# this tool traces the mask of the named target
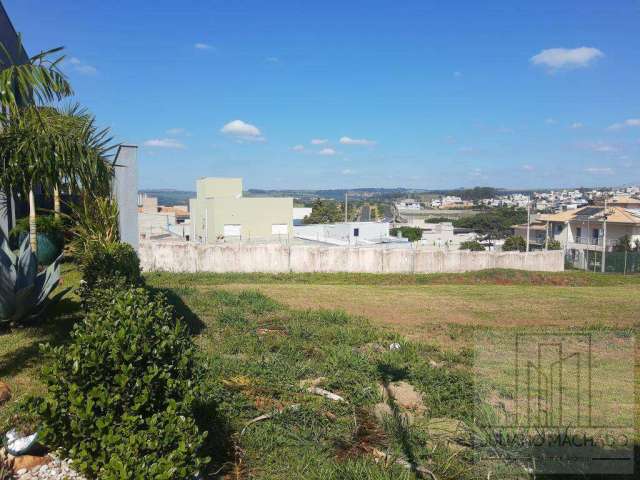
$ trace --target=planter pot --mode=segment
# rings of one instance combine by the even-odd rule
[[[37,233],[37,252],[36,256],[40,265],[48,265],[54,262],[62,252],[63,242],[61,235]],[[28,234],[24,231],[20,236],[19,240],[20,244]]]

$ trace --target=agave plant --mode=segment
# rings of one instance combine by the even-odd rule
[[[49,295],[57,287],[60,277],[60,270],[59,265],[61,256],[44,270],[38,272],[37,258],[31,249],[29,238],[25,237],[20,247],[18,255],[14,254],[5,235],[0,232],[0,324],[13,323],[22,323],[36,318],[43,312],[50,300]],[[67,292],[62,291],[54,299],[56,300]]]

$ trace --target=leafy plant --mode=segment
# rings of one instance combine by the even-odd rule
[[[64,226],[62,221],[52,215],[38,216],[36,222],[37,232],[49,236],[52,241],[61,249],[62,249],[64,241]],[[16,221],[15,227],[9,232],[11,243],[16,246],[19,243],[22,236],[29,233],[29,217],[24,217]]]
[[[422,232],[421,228],[404,226],[397,228],[392,228],[390,232],[391,236],[397,236],[398,232],[400,232],[403,238],[407,239],[411,242],[416,242],[422,238]]]
[[[502,251],[518,251],[522,252],[526,251],[526,242],[524,238],[520,236],[509,236],[505,241],[502,247]]]
[[[548,241],[547,245],[547,249],[550,250],[561,250],[562,248],[560,241],[552,239]]]
[[[192,413],[200,394],[201,364],[194,345],[183,323],[161,295],[153,295],[143,288],[123,288],[119,284],[97,292],[91,310],[84,320],[75,325],[68,346],[42,347],[49,359],[43,370],[47,394],[33,403],[43,423],[42,434],[45,442],[68,452],[75,466],[92,477],[115,480],[120,478],[171,480],[193,478],[208,460],[198,455],[207,433],[199,431]]]
[[[44,270],[38,272],[37,259],[30,246],[29,238],[25,237],[20,247],[18,255],[14,254],[5,235],[0,232],[0,263],[2,267],[0,271],[0,323],[19,323],[35,319],[43,312],[49,301],[49,295],[57,287],[60,277],[59,263],[61,256]],[[62,291],[54,299],[60,298],[66,292]]]
[[[93,248],[97,246],[105,247],[119,240],[119,212],[117,204],[114,200],[108,197],[97,197],[89,195],[83,195],[81,201],[77,204],[69,204],[72,213],[67,217],[72,225],[71,230],[72,239],[69,245],[70,254],[80,260]]]
[[[459,249],[461,250],[480,251],[484,251],[485,247],[480,243],[479,242],[474,240],[475,241],[466,241],[461,243]]]
[[[115,241],[106,243],[98,242],[89,243],[87,250],[80,262],[80,268],[82,272],[85,283],[85,288],[92,290],[101,279],[108,281],[115,278],[122,278],[126,284],[133,285],[137,285],[142,282],[139,259],[134,249],[128,244]]]

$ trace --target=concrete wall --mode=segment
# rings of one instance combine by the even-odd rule
[[[116,167],[113,185],[114,194],[117,200],[119,211],[119,226],[121,241],[130,244],[133,248],[138,249],[139,234],[138,225],[138,187],[137,146],[121,145],[118,149],[115,160]]]
[[[328,247],[312,245],[252,244],[204,245],[187,242],[164,242],[142,241],[139,252],[142,268],[146,271],[197,272],[266,272],[273,273],[296,272],[357,272],[380,273],[426,273],[471,271],[492,268],[506,268],[539,271],[564,271],[564,251],[544,251],[525,253],[511,252],[430,251],[419,249],[396,249],[377,246],[369,247]]]

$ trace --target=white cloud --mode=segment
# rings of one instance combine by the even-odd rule
[[[640,118],[632,118],[624,121],[624,122],[612,124],[612,125],[607,128],[610,130],[617,130],[622,129],[628,127],[640,127]]]
[[[547,118],[545,121],[546,124],[555,124],[558,122],[555,119],[551,118]]]
[[[332,156],[336,154],[337,152],[332,148],[324,148],[318,152],[319,155],[328,156]]]
[[[144,146],[155,148],[178,149],[184,149],[185,145],[175,139],[169,138],[161,138],[157,139],[151,139],[144,142]]]
[[[588,67],[594,61],[604,56],[603,52],[596,48],[590,47],[581,47],[573,49],[557,48],[545,49],[529,59],[531,63],[538,66],[543,66],[553,71],[565,68],[579,68]]]
[[[200,50],[212,50],[213,48],[214,47],[206,43],[200,43],[200,42],[194,44],[194,48]]]
[[[329,141],[326,139],[312,139],[310,143],[313,145],[319,145],[327,143]]]
[[[592,149],[597,152],[606,153],[613,152],[617,151],[617,148],[607,144],[597,144],[592,146]]]
[[[339,141],[341,144],[348,145],[360,145],[365,146],[372,145],[376,144],[376,142],[372,140],[364,139],[357,139],[351,138],[347,136],[342,136]]]
[[[303,152],[305,149],[306,148],[302,145],[296,145],[291,148],[294,151],[299,152]]]
[[[186,129],[182,128],[172,128],[167,130],[166,129],[166,133],[169,135],[174,136],[182,135],[187,133]]]
[[[474,147],[464,146],[465,147],[460,147],[458,150],[458,152],[463,153],[472,153],[476,152],[476,149]]]
[[[355,171],[347,168],[341,171],[342,175],[352,175],[356,173]]]
[[[585,169],[586,173],[601,175],[612,175],[614,172],[612,168],[608,167],[589,167]]]
[[[534,166],[527,164],[523,165],[522,164],[522,169],[526,171],[533,171],[535,169]]]
[[[255,126],[240,120],[233,120],[222,127],[220,131],[221,133],[235,137],[239,139],[251,141],[264,141],[265,139],[260,130]]]
[[[85,63],[76,57],[71,57],[68,62],[71,66],[73,70],[81,74],[91,76],[96,75],[99,71],[93,66]]]
[[[583,127],[584,126],[583,123],[579,122],[575,122],[570,125],[570,128],[574,129],[578,129]]]

